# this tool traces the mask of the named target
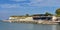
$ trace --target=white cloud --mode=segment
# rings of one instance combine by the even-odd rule
[[[30,0],[30,1],[29,5],[32,6],[39,6],[37,7],[41,6],[43,5],[40,5],[46,2],[45,0]]]
[[[53,7],[53,6],[58,6],[58,7],[60,6],[60,2],[58,0],[29,0],[30,1],[30,3],[21,3],[21,4],[17,3],[16,4],[0,4],[0,6],[1,8],[21,8],[23,5],[24,7],[37,6],[37,7],[41,7],[42,6],[44,7],[44,6]],[[14,1],[26,1],[26,0],[14,0]],[[12,0],[13,1],[13,0]]]
[[[42,0],[27,0],[29,1],[40,2],[44,0]],[[10,0],[13,1],[17,1],[15,2],[24,1],[28,1],[26,0]]]
[[[60,4],[59,0],[29,0],[31,1],[30,5],[33,6],[39,6],[37,7],[46,6],[50,6],[48,7],[56,6],[60,6]]]
[[[27,1],[25,0],[10,0],[13,1],[19,2],[22,1]]]
[[[3,8],[19,8],[20,7],[19,4],[0,4],[0,7]]]
[[[27,4],[28,3],[23,4],[25,3],[21,3],[24,5],[28,4],[26,5],[31,6],[39,6],[37,7],[42,6],[47,6],[48,4],[46,3],[49,3],[45,1],[47,0],[27,0],[31,2]],[[10,0],[13,1],[19,2],[24,1],[28,1],[26,0]]]
[[[43,0],[30,0],[32,2],[36,2],[34,3],[45,1]]]

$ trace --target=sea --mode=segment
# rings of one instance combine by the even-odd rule
[[[60,30],[60,25],[54,25],[42,24],[35,24],[23,23],[10,23],[4,22],[0,22],[0,30]]]

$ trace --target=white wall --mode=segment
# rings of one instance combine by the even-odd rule
[[[58,18],[56,16],[52,16],[52,21],[54,21]]]
[[[28,17],[24,19],[19,19],[19,21],[33,21],[33,18],[32,17]],[[17,19],[18,21],[17,17],[9,17],[9,19]]]
[[[8,18],[10,19],[14,19],[16,18],[10,17]]]
[[[9,17],[9,19],[17,19],[17,17]]]
[[[33,18],[32,17],[28,17],[24,19],[20,19],[20,21],[33,21]]]

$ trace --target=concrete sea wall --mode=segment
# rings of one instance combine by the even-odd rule
[[[4,20],[4,22],[15,23],[27,23],[38,24],[59,24],[51,21],[46,21],[42,20],[36,21],[37,20],[33,21],[25,21],[13,20]]]

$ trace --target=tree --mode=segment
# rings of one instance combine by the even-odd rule
[[[54,14],[52,14],[48,12],[47,13],[46,11],[45,16],[52,16]]]
[[[56,16],[60,17],[60,8],[55,11],[56,15]]]
[[[29,14],[26,14],[26,16],[29,16]]]
[[[60,15],[60,8],[58,9],[57,9],[55,13],[58,15]]]

